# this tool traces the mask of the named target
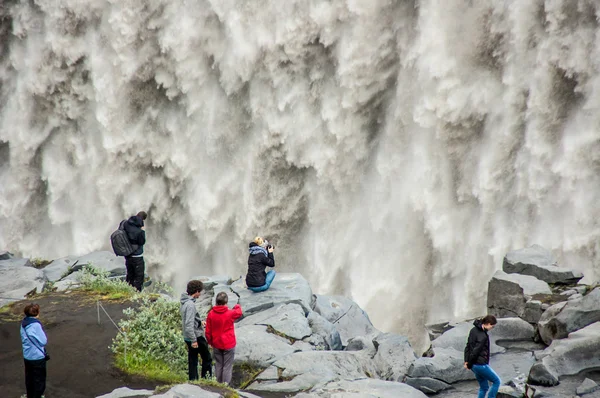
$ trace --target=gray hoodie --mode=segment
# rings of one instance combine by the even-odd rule
[[[190,342],[195,342],[200,337],[204,337],[204,331],[202,327],[200,315],[198,313],[195,304],[195,299],[186,293],[182,293],[180,300],[181,305],[180,312],[182,319],[182,328],[184,340]]]

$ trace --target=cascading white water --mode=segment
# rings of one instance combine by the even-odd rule
[[[193,275],[213,273],[240,275],[245,271],[246,243],[259,233],[276,242],[278,269],[301,272],[319,294],[343,293],[360,302],[380,329],[407,333],[417,347],[424,347],[422,324],[429,321],[483,314],[487,282],[507,250],[537,243],[553,250],[562,263],[586,272],[588,280],[595,278],[600,230],[600,50],[600,5],[594,0],[499,1],[445,0],[258,0],[249,2],[230,0],[5,0],[0,6],[0,247],[32,256],[55,257],[108,248],[108,236],[120,219],[141,209],[149,210],[147,257],[160,273],[180,284]]]

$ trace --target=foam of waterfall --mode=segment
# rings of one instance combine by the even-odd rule
[[[192,275],[215,273],[238,275],[244,273],[247,242],[260,233],[276,243],[279,270],[303,272],[318,294],[344,293],[360,302],[380,329],[408,334],[416,347],[425,348],[424,322],[484,314],[487,282],[507,251],[537,242],[553,251],[562,263],[586,272],[588,279],[596,278],[600,231],[600,45],[600,6],[595,0],[412,0],[259,0],[248,2],[229,0],[5,0],[0,6],[0,246],[29,256],[54,257],[108,248],[108,236],[119,220],[142,209],[149,210],[147,257],[157,272],[181,285]]]

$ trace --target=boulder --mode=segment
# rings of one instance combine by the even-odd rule
[[[310,327],[303,308],[299,304],[291,303],[277,306],[246,317],[238,323],[240,327],[248,325],[263,325],[272,328],[276,333],[295,340],[300,340],[311,335],[312,331]]]
[[[552,291],[546,282],[539,280],[532,276],[515,274],[508,274],[502,271],[497,271],[489,282],[487,302],[489,313],[498,317],[523,317],[527,307],[526,303],[535,295],[551,295]]]
[[[0,261],[5,260],[9,260],[13,258],[14,256],[13,254],[7,251],[0,251]]]
[[[579,299],[571,300],[553,305],[542,315],[538,324],[538,329],[541,339],[547,344],[551,344],[553,340],[563,338],[572,332],[594,323],[600,321],[600,288],[596,288],[586,295]]]
[[[287,393],[310,390],[318,384],[323,384],[334,380],[345,379],[359,379],[373,377],[377,371],[372,361],[366,356],[358,352],[332,351],[311,351],[309,352],[298,352],[280,359],[273,363],[272,367],[277,369],[278,378],[273,380],[255,381],[247,389],[253,391],[266,391]],[[272,368],[271,374],[275,373]]]
[[[156,395],[152,395],[152,398],[220,398],[223,396],[221,394],[208,391],[205,390],[199,386],[188,384],[181,384],[175,386],[171,388],[166,392],[162,394]]]
[[[310,343],[319,349],[332,350],[342,350],[343,348],[340,335],[334,325],[323,317],[314,311],[310,311],[307,317],[308,322],[311,329],[312,333],[308,340]]]
[[[316,295],[316,298],[314,310],[334,325],[340,335],[343,346],[346,346],[351,338],[359,336],[370,336],[375,337],[379,332],[372,324],[366,312],[352,300],[342,296],[328,296]]]
[[[27,259],[10,259],[1,261],[0,262],[0,307],[8,304],[12,302],[25,299],[27,294],[32,293],[41,293],[46,283],[43,271],[35,268],[25,266]]]
[[[374,339],[363,336],[358,336],[349,340],[348,345],[343,349],[346,351],[364,351],[370,358],[374,357],[377,352],[377,350],[372,340]]]
[[[586,370],[600,367],[600,357],[597,352],[600,352],[600,322],[597,322],[584,328],[569,334],[567,338],[554,340],[551,345],[538,356],[539,360],[532,366],[528,379],[530,383],[534,384],[554,386],[558,384],[560,377],[568,375],[574,375]]]
[[[406,377],[405,383],[421,391],[426,394],[435,394],[446,389],[451,388],[451,385],[439,380],[432,378],[426,377],[422,377],[414,378]]]
[[[76,256],[68,256],[52,261],[50,264],[43,268],[43,272],[48,281],[54,282],[66,277],[69,273],[73,271],[73,266],[77,265],[77,260],[78,260]]]
[[[207,276],[201,275],[203,276],[195,276],[188,279],[191,280],[198,280],[202,281],[205,290],[210,290],[214,288],[218,284],[226,286],[230,285],[233,281],[231,277],[227,275],[223,275]]]
[[[505,383],[518,379],[524,382],[531,368],[536,361],[535,357],[531,351],[517,351],[515,350],[495,355],[490,358],[490,365],[498,375],[504,384]]]
[[[407,338],[404,336],[388,333],[381,333],[372,341],[377,351],[373,359],[381,379],[392,381],[402,381],[409,368],[417,358]]]
[[[127,387],[122,387],[114,390],[110,393],[106,394],[96,397],[97,398],[121,398],[136,397],[150,396],[154,394],[153,390],[140,389],[136,390],[131,389]]]
[[[247,316],[281,304],[294,303],[301,305],[306,314],[311,310],[312,304],[312,291],[310,286],[304,277],[297,273],[278,273],[269,289],[263,292],[255,293],[247,288],[243,279],[234,282],[231,286],[232,291],[239,296],[239,304],[242,306],[245,316]]]
[[[463,352],[452,348],[436,348],[434,357],[420,357],[415,361],[408,371],[407,376],[411,378],[431,378],[439,380],[449,384],[464,380],[472,380],[476,378],[470,370],[464,368],[464,356]]]
[[[517,273],[515,274],[529,275],[548,283],[559,284],[576,284],[579,280],[583,278],[583,274],[574,270],[558,266],[556,261],[549,251],[538,245],[534,245],[527,248],[512,251],[506,254],[503,263],[503,271],[510,274]]]
[[[236,327],[236,336],[237,342],[235,356],[235,363],[247,362],[255,364],[262,367],[266,367],[278,359],[287,356],[299,350],[291,346],[290,341],[284,338],[267,332],[267,326],[257,325],[250,325],[242,327]]]
[[[600,389],[600,386],[592,380],[588,378],[587,378],[577,387],[576,391],[577,395],[581,396],[586,394],[590,394]]]
[[[308,393],[301,393],[295,396],[297,398],[366,398],[426,398],[425,394],[406,384],[380,380],[367,378],[353,380],[344,380],[334,381],[314,388]]]

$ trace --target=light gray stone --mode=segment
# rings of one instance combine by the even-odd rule
[[[296,340],[300,340],[311,335],[312,332],[307,319],[303,308],[299,304],[293,303],[288,304],[282,304],[277,306],[246,317],[238,323],[240,327],[248,325],[263,325],[272,327],[276,331],[286,336]]]
[[[173,387],[169,389],[166,393],[158,395],[152,395],[152,398],[222,398],[221,394],[216,393],[205,390],[199,386],[188,384],[181,384]]]
[[[600,352],[600,322],[597,322],[584,328],[569,334],[567,338],[554,340],[550,346],[542,353],[538,355],[539,360],[533,365],[529,374],[529,382],[544,385],[557,385],[560,377],[568,375],[574,375],[586,370],[600,367],[600,357],[597,352]]]
[[[314,351],[316,347],[309,343],[304,341],[298,340],[293,343],[292,346],[297,351]]]
[[[525,304],[525,309],[521,317],[525,321],[532,324],[536,324],[539,320],[544,311],[543,304],[540,300],[528,300]]]
[[[71,269],[77,262],[77,256],[68,256],[52,261],[50,264],[43,268],[43,272],[48,281],[54,282],[59,280],[64,277],[66,277]]]
[[[553,293],[546,282],[539,280],[532,276],[516,274],[508,274],[499,270],[493,276],[488,285],[487,305],[489,310],[489,313],[498,317],[522,317],[526,309],[526,301],[531,300],[533,295],[549,295]]]
[[[346,346],[351,338],[359,336],[371,336],[375,337],[379,332],[372,324],[366,312],[355,302],[345,297],[339,296],[328,296],[316,295],[316,300],[314,310],[334,325],[340,335],[343,346]]]
[[[120,276],[126,274],[125,261],[124,257],[117,257],[113,252],[105,251],[96,251],[80,257],[76,258],[77,263],[73,268],[74,271],[79,271],[86,265],[91,265],[95,267],[109,272],[109,276]]]
[[[578,293],[573,295],[572,295],[568,297],[568,301],[570,301],[579,300],[583,298],[583,295],[582,295]]]
[[[405,383],[419,390],[424,393],[429,394],[434,394],[452,387],[451,385],[444,382],[443,381],[428,377],[422,377],[414,378],[406,377]]]
[[[374,363],[377,367],[380,378],[384,380],[397,381],[402,381],[409,368],[417,358],[406,336],[388,333],[382,333],[372,340],[377,352],[373,358]]]
[[[538,324],[538,330],[541,338],[546,344],[550,344],[554,339],[558,339],[566,337],[569,333],[580,329],[593,323],[600,321],[600,288],[597,288],[579,300],[571,300],[566,302],[556,304],[548,309],[542,316]]]
[[[260,366],[267,367],[279,358],[284,357],[297,351],[297,349],[291,346],[288,340],[274,334],[266,332],[267,327],[260,325],[250,325],[242,327],[236,327],[236,336],[237,342],[235,356],[235,362],[249,362],[258,364]]]
[[[206,290],[210,290],[214,288],[218,284],[222,285],[227,286],[232,282],[232,278],[227,275],[222,275],[208,276],[203,275],[199,276],[195,276],[188,279],[191,280],[199,280],[203,282],[204,288]]]
[[[326,398],[426,398],[426,395],[407,384],[368,378],[353,380],[345,380],[333,381],[323,386],[317,386],[310,391],[313,397]],[[301,395],[296,395],[296,398],[301,398]]]
[[[349,340],[348,345],[343,350],[350,351],[364,351],[370,357],[374,357],[377,352],[377,350],[372,340],[374,339],[363,336],[358,336]]]
[[[586,378],[580,385],[577,389],[576,391],[577,395],[583,395],[592,393],[600,389],[600,386],[592,380],[588,378]]]
[[[257,293],[253,292],[247,288],[243,279],[237,280],[231,285],[231,289],[239,296],[239,303],[242,307],[245,315],[247,316],[281,304],[294,303],[300,304],[303,308],[306,314],[311,310],[312,304],[312,291],[310,286],[304,277],[297,273],[277,273],[275,278],[270,288],[266,291]]]
[[[505,383],[517,379],[525,379],[536,360],[531,351],[509,351],[497,355],[493,355],[490,359],[490,365],[498,375],[504,384]]]
[[[533,276],[540,280],[550,283],[576,284],[583,276],[583,274],[574,270],[557,266],[557,262],[549,251],[538,245],[534,245],[527,248],[512,251],[506,254],[503,263],[503,271],[510,273],[514,273]]]
[[[407,375],[412,378],[418,378],[427,377],[437,379],[449,384],[464,380],[471,380],[476,378],[470,370],[464,368],[464,356],[463,352],[452,348],[435,348],[435,357],[420,357],[415,361],[408,371]]]
[[[35,268],[24,266],[28,259],[10,259],[1,261],[0,262],[0,307],[16,301],[25,299],[25,295],[31,292],[35,289],[35,293],[41,293],[46,283],[43,271]]]
[[[0,261],[4,260],[8,260],[13,258],[14,257],[13,254],[7,251],[0,251]]]
[[[53,287],[58,292],[65,292],[76,289],[82,285],[78,282],[74,280],[62,280],[54,283]]]
[[[342,350],[343,347],[340,335],[334,325],[315,311],[310,311],[307,317],[308,322],[311,329],[312,333],[308,341],[319,349],[334,350]]]
[[[371,359],[359,352],[329,351],[312,351],[308,352],[298,352],[275,361],[272,366],[281,370],[281,377],[284,381],[276,383],[263,383],[256,381],[247,388],[252,391],[295,392],[308,390],[319,384],[340,379],[356,379],[373,377],[377,371]]]
[[[96,397],[97,398],[121,398],[134,397],[151,396],[154,392],[151,390],[142,389],[134,390],[127,387],[122,387],[114,390],[110,393],[106,394]]]

